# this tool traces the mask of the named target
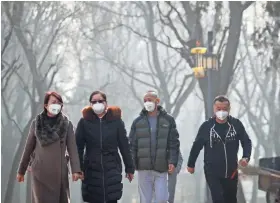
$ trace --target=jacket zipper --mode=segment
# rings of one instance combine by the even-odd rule
[[[225,137],[225,141],[224,143],[220,136],[216,131],[217,130],[213,129],[217,135],[220,139],[223,144],[224,148],[225,158],[225,163],[226,167],[225,172],[225,178],[227,178],[228,163],[227,158],[226,142],[226,137],[227,139],[229,132],[230,134],[231,127],[229,124],[229,129]]]
[[[148,116],[146,116],[146,119],[148,123],[150,138],[150,151],[151,165],[153,170],[154,166],[152,158],[152,148],[151,141],[152,143],[151,138],[151,127],[149,121]]]
[[[229,134],[231,129],[231,126],[228,122],[229,128],[229,129],[225,137],[225,142],[223,143],[224,145],[225,158],[226,166],[225,174],[225,178],[227,178],[228,174],[227,175],[228,165],[227,157],[226,142],[226,138],[227,138]]]
[[[100,138],[101,152],[101,162],[102,172],[103,180],[102,178],[103,182],[103,187],[104,199],[104,203],[106,203],[105,194],[105,189],[104,174],[104,169],[103,162],[103,158],[102,149],[103,151],[102,139],[103,135],[102,137],[102,118],[100,118]]]
[[[158,114],[157,117],[156,134],[156,147],[155,152],[154,163],[156,160],[157,155],[158,143],[158,134],[159,124],[159,120],[160,114]]]
[[[225,178],[227,178],[227,172],[228,168],[227,157],[226,144],[226,139],[224,144],[223,142],[224,147],[225,157],[226,168],[225,171]]]

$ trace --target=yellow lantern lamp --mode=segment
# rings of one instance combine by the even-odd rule
[[[197,54],[202,55],[206,53],[207,52],[207,48],[203,47],[196,47],[191,49],[191,54]]]
[[[200,47],[200,42],[198,41],[196,41],[196,47],[192,48],[190,53],[195,55],[195,67],[192,67],[193,73],[194,71],[194,76],[197,78],[203,78],[205,77],[205,73],[204,60],[203,55],[206,54],[207,50],[208,49],[204,47]]]
[[[194,76],[197,78],[204,78],[205,76],[205,72],[204,67],[193,67],[192,69],[194,73]]]

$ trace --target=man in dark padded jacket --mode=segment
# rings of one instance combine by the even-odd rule
[[[239,140],[243,149],[243,155],[239,163],[242,167],[246,167],[250,159],[252,146],[251,141],[241,121],[229,115],[230,107],[230,101],[224,96],[219,96],[214,99],[214,111],[215,115],[200,126],[197,136],[194,142],[189,156],[188,165],[188,170],[190,173],[194,173],[195,163],[201,149],[204,147],[204,168],[206,180],[211,192],[213,203],[237,203],[237,187],[238,175],[237,171],[238,165],[238,160],[237,156],[239,147]]]
[[[168,199],[168,173],[173,173],[177,165],[180,145],[179,138],[174,118],[165,111],[159,104],[159,99],[156,92],[152,91],[148,91],[144,97],[144,108],[139,115],[134,121],[131,128],[130,137],[131,148],[136,169],[138,172],[138,185],[140,199],[140,203],[152,203],[153,192],[155,192],[155,199],[156,203],[167,203]]]

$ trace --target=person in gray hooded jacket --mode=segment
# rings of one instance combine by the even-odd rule
[[[136,170],[138,171],[138,186],[140,198],[140,203],[152,203],[153,191],[155,192],[155,197],[156,203],[164,203],[168,202],[168,173],[173,173],[177,165],[180,145],[179,136],[174,118],[165,111],[163,107],[159,105],[160,100],[158,97],[156,92],[152,91],[148,91],[144,97],[144,108],[141,112],[139,117],[135,119],[132,125],[130,135],[129,135],[132,152]]]

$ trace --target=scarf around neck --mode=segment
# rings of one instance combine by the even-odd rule
[[[43,112],[36,116],[35,121],[35,135],[42,147],[43,146],[47,146],[64,138],[67,132],[67,131],[69,125],[69,121],[67,117],[64,114],[60,113],[57,116],[55,124],[52,126],[47,122],[46,122],[48,118],[46,113],[44,112]]]

